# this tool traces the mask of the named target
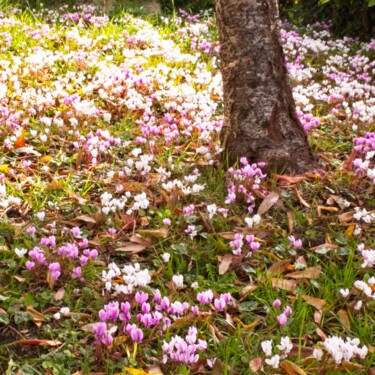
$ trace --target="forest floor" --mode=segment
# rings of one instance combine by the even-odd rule
[[[320,161],[318,169],[299,176],[262,173],[262,166],[243,160],[228,170],[224,169],[219,141],[223,108],[217,32],[213,15],[135,16],[139,11],[118,12],[111,18],[89,5],[20,11],[7,9],[0,18],[0,374],[78,374],[299,374],[375,374],[375,306],[375,83],[375,41],[364,43],[352,38],[333,39],[328,24],[318,24],[299,30],[284,21],[281,33],[299,118]]]

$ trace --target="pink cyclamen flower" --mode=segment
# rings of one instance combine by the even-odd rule
[[[300,239],[296,239],[293,235],[289,236],[288,238],[290,241],[291,245],[295,247],[297,249],[303,248],[302,247],[302,241]]]
[[[108,228],[108,232],[110,235],[114,235],[116,233],[116,229],[112,227],[110,228]]]
[[[211,303],[213,299],[213,292],[210,290],[206,290],[208,291],[201,292],[197,294],[197,299],[199,303],[203,305]]]
[[[280,300],[279,299],[275,299],[277,300],[274,300],[273,305],[274,307],[279,308],[280,308],[282,304]]]
[[[59,263],[57,262],[53,262],[55,263],[51,263],[48,268],[49,268],[50,273],[53,280],[57,280],[61,275],[61,267]]]
[[[26,232],[31,236],[34,236],[36,231],[36,230],[34,226],[30,226],[26,228]]]
[[[169,227],[171,226],[171,220],[168,218],[164,218],[163,220],[163,224]]]
[[[81,231],[79,227],[73,227],[71,230],[71,232],[75,238],[79,238],[81,235]]]
[[[287,316],[285,313],[280,314],[277,318],[277,320],[281,327],[285,327],[285,326],[287,322],[288,317]]]
[[[27,261],[25,264],[26,268],[30,271],[35,265],[35,262],[31,261]]]

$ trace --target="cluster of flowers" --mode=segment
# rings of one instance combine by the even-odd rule
[[[337,365],[341,364],[344,361],[348,362],[354,358],[364,359],[368,352],[368,348],[365,346],[359,347],[361,341],[357,338],[351,339],[347,337],[345,342],[341,337],[337,336],[328,336],[320,346],[314,349],[313,355],[318,361],[322,361],[327,354],[334,362]]]
[[[288,357],[287,356],[293,348],[293,344],[288,336],[285,336],[280,338],[280,344],[276,345],[276,347],[280,353],[272,356],[273,352],[273,340],[266,340],[261,343],[262,352],[263,351],[267,358],[265,360],[266,364],[274,368],[278,368],[280,363],[280,359]]]
[[[228,171],[228,191],[225,203],[227,204],[234,203],[238,200],[243,199],[248,205],[249,214],[253,212],[255,206],[254,202],[256,198],[253,192],[261,190],[260,189],[259,183],[266,177],[261,168],[265,166],[265,162],[249,164],[246,158],[243,157],[239,160],[242,167],[238,169],[230,168]]]
[[[373,42],[363,44],[358,52],[354,55],[350,52],[353,39],[349,38],[334,40],[326,26],[322,30],[320,25],[311,26],[305,34],[300,34],[290,25],[284,23],[281,33],[289,74],[293,82],[293,92],[297,107],[297,112],[304,129],[308,131],[320,124],[320,119],[314,116],[317,106],[325,107],[325,115],[340,116],[356,123],[372,123],[375,117],[374,102],[372,98],[373,86],[371,77],[375,64],[368,55],[367,51],[372,48]],[[314,63],[309,59],[310,55],[314,55]]]
[[[356,172],[360,175],[365,175],[375,184],[375,132],[369,132],[363,137],[358,137],[354,139],[354,150],[359,153],[361,157],[354,160],[353,163],[356,169]]]
[[[255,236],[253,235],[247,235],[245,236],[237,232],[234,236],[234,240],[229,243],[231,248],[234,255],[239,256],[242,254],[243,247],[244,243],[244,237],[245,239],[247,244],[251,251],[255,252],[255,251],[259,250],[260,246],[259,242],[255,241]]]
[[[86,267],[89,263],[98,257],[98,251],[95,249],[90,249],[88,238],[81,238],[81,231],[77,226],[69,230],[75,239],[75,242],[68,242],[57,248],[56,236],[42,237],[38,245],[27,251],[27,249],[15,249],[18,256],[22,257],[27,254],[29,259],[24,264],[29,271],[33,270],[35,271],[45,267],[49,270],[52,280],[58,280],[64,271],[70,270],[73,278],[82,280],[82,267]],[[35,237],[36,227],[28,227],[26,230],[30,236]]]
[[[85,136],[77,134],[79,137],[79,139],[73,143],[74,147],[78,150],[82,150],[83,151],[88,163],[94,166],[97,165],[103,155],[109,152],[110,148],[113,146],[117,146],[117,147],[121,145],[121,138],[116,138],[111,136],[108,130],[98,129],[95,133],[91,132]]]
[[[7,194],[6,190],[6,186],[4,184],[0,184],[0,207],[6,209],[11,206],[14,205],[19,206],[21,202],[21,199],[12,195]],[[4,175],[0,174],[0,177]],[[1,183],[1,178],[0,181]]]
[[[290,306],[288,305],[287,305],[282,313],[277,316],[277,320],[279,324],[281,327],[285,327],[288,319],[292,313],[292,310]],[[278,299],[277,299],[273,302],[273,306],[278,309],[281,308],[282,304],[280,300]]]
[[[187,302],[172,301],[166,296],[162,296],[158,289],[151,294],[143,291],[137,291],[133,299],[123,302],[115,301],[105,305],[99,312],[100,321],[94,325],[93,332],[98,345],[104,344],[109,350],[116,341],[114,335],[117,331],[121,335],[126,335],[135,343],[139,344],[156,333],[162,335],[172,323],[189,313],[197,315],[201,312],[197,305],[191,305]],[[207,346],[206,341],[197,339],[197,328],[193,326],[188,329],[187,337],[173,336],[169,342],[164,340],[162,347],[164,363],[170,360],[187,364],[196,363],[199,359],[198,351],[206,350]],[[197,294],[197,301],[202,305],[211,305],[217,312],[224,311],[231,300],[230,294],[223,294],[214,299],[213,291],[209,290]],[[126,288],[115,288],[123,293],[119,295],[129,299],[129,292],[134,291],[135,287],[143,288],[150,280],[145,281],[143,276],[136,275],[135,268],[139,269],[139,265],[125,267],[132,270],[132,277],[125,276],[123,280]],[[111,270],[116,269],[111,274],[110,278],[118,273],[116,267],[112,265]],[[104,279],[109,280],[107,272]],[[112,284],[107,281],[106,288]],[[210,304],[214,302],[214,307]]]

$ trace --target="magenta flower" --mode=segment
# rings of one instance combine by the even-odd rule
[[[163,220],[163,224],[169,227],[171,226],[171,220],[168,218],[164,218]]]
[[[31,236],[33,237],[35,235],[36,229],[34,226],[30,226],[26,228],[26,232]]]
[[[277,318],[277,320],[281,327],[285,327],[285,326],[287,322],[287,318],[288,318],[286,314],[284,313],[280,314]]]
[[[201,292],[197,294],[197,299],[200,304],[205,305],[211,303],[213,299],[213,292],[210,290],[206,290],[208,291]]]
[[[302,247],[302,241],[300,239],[296,239],[293,235],[289,236],[288,238],[290,241],[291,245],[295,247],[297,249],[303,248]]]
[[[275,308],[280,308],[282,304],[280,300],[279,299],[275,299],[277,300],[274,300],[273,305]]]
[[[57,280],[61,275],[61,270],[60,263],[56,262],[52,263],[51,263],[48,268],[49,268],[51,275],[51,276],[53,280]]]
[[[79,238],[81,235],[81,231],[79,227],[73,227],[71,230],[71,232],[75,238]]]
[[[35,262],[31,261],[26,261],[25,265],[26,267],[29,271],[35,266]]]

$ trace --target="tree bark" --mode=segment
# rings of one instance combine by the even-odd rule
[[[266,161],[268,171],[276,170],[292,173],[300,173],[314,168],[315,158],[309,146],[307,136],[298,119],[290,86],[279,34],[277,0],[217,0],[216,9],[221,49],[220,53],[222,68],[224,96],[224,124],[221,136],[222,144],[231,164],[244,155],[251,162]]]

